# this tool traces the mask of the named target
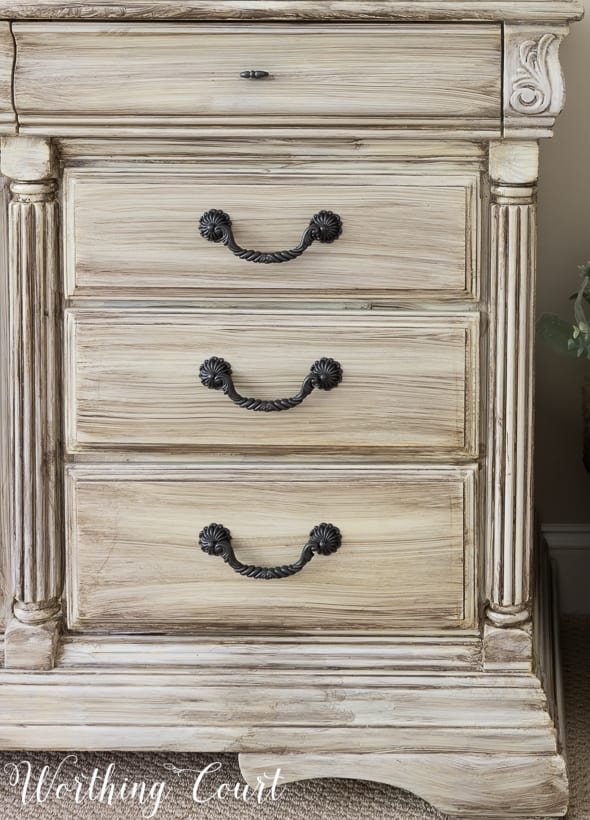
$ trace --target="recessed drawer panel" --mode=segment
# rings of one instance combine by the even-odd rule
[[[438,175],[425,171],[412,175],[387,174],[375,164],[355,164],[352,157],[348,164],[333,168],[292,165],[288,168],[267,167],[259,160],[246,172],[244,165],[209,171],[188,168],[180,172],[163,164],[142,172],[69,169],[65,176],[66,293],[78,296],[172,296],[192,293],[221,296],[256,294],[282,297],[292,294],[316,298],[339,296],[398,297],[412,300],[473,299],[477,292],[477,265],[480,217],[477,173]],[[234,239],[239,247],[268,253],[293,249],[299,243],[315,214],[329,210],[341,220],[341,234],[329,242],[314,241],[300,256],[284,262],[260,263],[241,258],[221,243],[203,237],[199,231],[202,216],[220,210],[229,216]]]
[[[454,117],[498,130],[500,123],[501,29],[499,25],[279,25],[102,24],[16,23],[14,27],[17,48],[15,96],[22,126],[69,127],[73,130],[132,125],[170,128],[214,122],[274,122],[297,125],[330,122],[339,125],[357,121],[408,124],[457,127]],[[257,80],[241,77],[243,71],[261,71],[269,74]]]
[[[66,315],[67,366],[66,371],[67,444],[71,451],[93,448],[161,450],[167,453],[202,452],[275,452],[277,448],[294,452],[400,451],[405,454],[420,453],[429,459],[452,453],[468,456],[477,453],[477,420],[478,316],[474,314],[407,314],[312,312],[121,311],[68,310]],[[294,398],[311,378],[313,389],[293,406],[254,408],[247,400],[278,400]],[[333,359],[341,369],[341,377],[330,373],[320,372],[322,359]],[[227,374],[242,402],[227,393]]]
[[[72,467],[67,472],[66,508],[68,523],[68,619],[72,629],[103,630],[107,627],[157,630],[199,626],[212,631],[242,630],[284,633],[289,630],[386,630],[405,626],[435,628],[474,626],[475,472],[470,469],[288,467],[255,467],[164,469],[120,465],[116,468]],[[235,559],[241,565],[269,568],[292,566],[309,540],[323,543],[304,566],[288,577],[262,579],[240,574],[218,554],[210,554],[223,538],[229,538]],[[323,523],[339,528],[319,536],[311,530]],[[207,529],[213,522],[229,531],[229,535]]]

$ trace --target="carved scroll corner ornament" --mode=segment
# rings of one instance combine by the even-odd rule
[[[517,68],[513,78],[509,102],[513,111],[523,115],[557,114],[561,109],[563,101],[563,83],[558,55],[558,51],[562,36],[551,32],[547,32],[534,39],[530,38],[521,42],[518,46]]]

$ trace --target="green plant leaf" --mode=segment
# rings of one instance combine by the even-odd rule
[[[576,321],[582,331],[582,332],[587,332],[583,329],[588,326],[588,320],[585,314],[584,308],[585,294],[590,285],[590,274],[587,273],[584,277],[584,279],[574,305],[574,313]]]
[[[536,323],[537,335],[540,341],[555,351],[564,355],[578,357],[577,349],[577,345],[572,349],[569,342],[573,342],[573,337],[574,326],[570,323],[562,319],[555,314],[543,314]]]
[[[574,292],[567,298],[571,301],[573,301],[577,299],[579,295],[579,292]],[[586,291],[583,296],[585,303],[586,301],[589,305],[590,303],[590,292]]]
[[[582,273],[582,279],[579,291],[570,298],[575,298],[574,309],[575,323],[571,324],[554,314],[543,314],[537,322],[537,335],[540,340],[555,351],[564,355],[573,356],[580,359],[590,359],[590,323],[585,310],[585,303],[590,303],[590,261],[579,268]]]

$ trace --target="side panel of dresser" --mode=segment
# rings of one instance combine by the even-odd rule
[[[8,232],[7,220],[8,194],[7,181],[0,176],[0,629],[4,629],[8,616],[11,586],[9,561],[11,538],[10,508],[11,468],[10,414],[11,404],[9,400],[10,383],[9,366],[9,353],[10,347],[8,323],[9,318],[8,307],[8,248],[7,244]]]
[[[491,208],[490,245],[491,281],[491,344],[494,351],[490,382],[490,406],[495,420],[490,428],[488,485],[490,496],[486,561],[487,622],[484,631],[484,665],[487,670],[530,670],[533,662],[531,617],[533,532],[533,490],[532,479],[534,311],[536,250],[536,183],[538,172],[538,143],[533,140],[495,143],[490,144]]]
[[[489,172],[491,187],[490,240],[490,318],[492,358],[489,400],[494,422],[490,427],[488,484],[489,488],[486,564],[487,623],[484,630],[484,665],[487,670],[530,670],[533,664],[531,602],[532,596],[533,512],[533,365],[536,256],[536,189],[538,174],[538,137],[549,136],[555,119],[564,103],[564,84],[558,57],[559,44],[567,33],[567,27],[506,25],[504,41],[504,141],[489,143]]]
[[[8,280],[7,219],[8,198],[7,181],[0,176],[0,630],[6,625],[10,594],[10,564],[9,560],[10,540],[9,496],[11,483],[9,466],[10,462],[9,408],[10,404],[8,400],[9,382]],[[12,72],[14,61],[14,44],[9,22],[0,22],[0,135],[14,133],[16,121],[12,100]]]

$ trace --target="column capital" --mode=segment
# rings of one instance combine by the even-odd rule
[[[538,177],[539,167],[539,143],[535,140],[522,141],[506,140],[489,142],[489,176],[493,182],[500,185],[517,186],[535,185]]]
[[[52,141],[46,138],[22,136],[3,137],[0,143],[0,172],[10,180],[31,181],[49,180],[58,177],[58,166]]]

